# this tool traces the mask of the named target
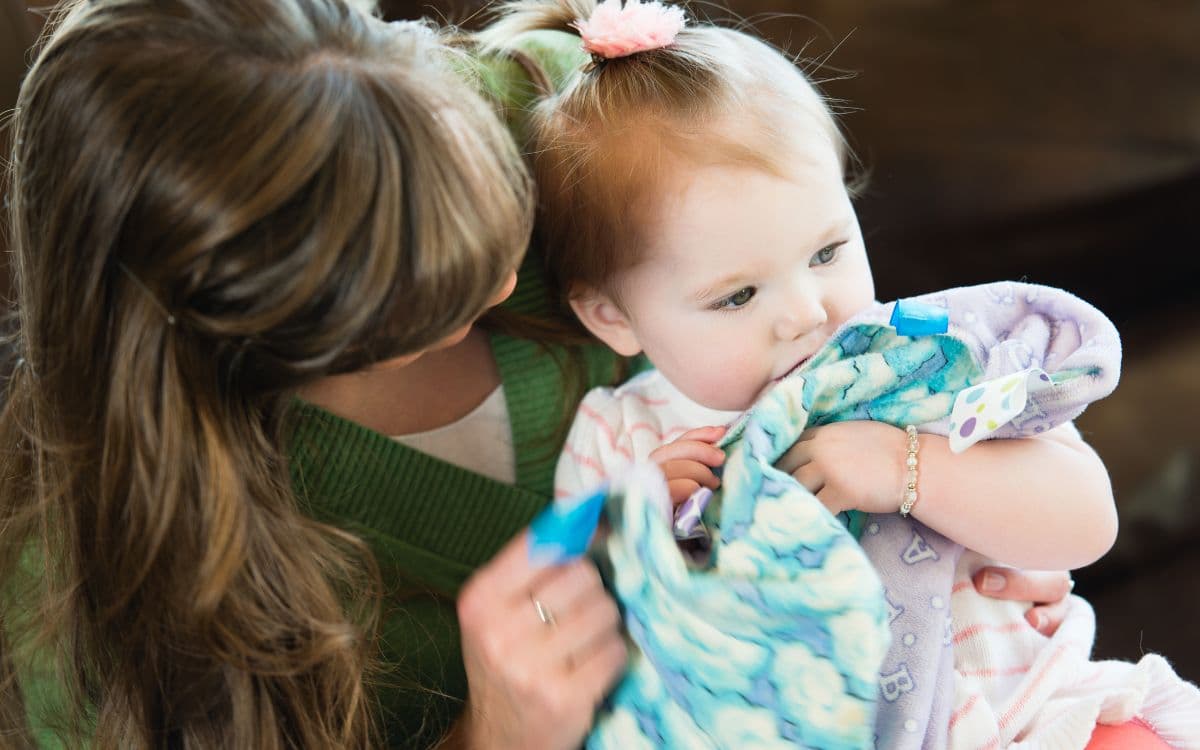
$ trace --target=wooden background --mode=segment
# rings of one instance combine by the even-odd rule
[[[824,65],[812,69],[828,95],[845,102],[844,126],[870,174],[869,188],[858,204],[882,300],[950,286],[1009,278],[1064,287],[1096,304],[1114,319],[1123,336],[1126,363],[1117,393],[1090,408],[1077,423],[1107,462],[1114,480],[1123,524],[1117,545],[1103,561],[1076,573],[1078,589],[1098,611],[1098,657],[1136,658],[1144,651],[1162,652],[1187,678],[1200,682],[1200,547],[1194,543],[1200,529],[1200,308],[1196,291],[1200,276],[1200,78],[1200,4],[1193,0],[1099,1],[1058,3],[928,0],[729,0],[730,6],[696,4],[692,11],[719,19],[740,18],[781,47]],[[23,0],[0,0],[0,112],[11,106],[23,58],[22,45],[34,25],[22,13]],[[385,12],[392,18],[426,16],[473,24],[482,4],[473,0],[384,0]]]

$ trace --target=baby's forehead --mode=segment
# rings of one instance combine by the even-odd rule
[[[699,165],[679,175],[674,188],[663,192],[651,222],[647,223],[640,255],[663,274],[689,276],[696,270],[729,275],[743,268],[759,272],[772,263],[775,253],[798,254],[810,253],[849,233],[856,220],[836,158],[826,150],[796,152],[774,165],[779,168],[770,171],[754,167],[720,164]]]
[[[659,135],[660,144],[646,144],[647,151],[657,146],[657,153],[645,161],[658,164],[658,195],[670,199],[696,187],[697,178],[721,173],[754,172],[784,180],[806,180],[819,173],[822,180],[833,174],[839,182],[843,179],[845,163],[843,142],[837,130],[825,127],[822,120],[801,113],[780,122],[764,122],[753,116],[730,114],[703,124],[693,124],[684,136]]]
[[[729,222],[778,222],[777,213],[800,210],[812,219],[823,219],[822,214],[845,214],[847,197],[841,162],[837,154],[818,133],[811,138],[793,140],[788,147],[769,153],[770,158],[754,159],[724,159],[712,157],[693,161],[680,161],[673,173],[664,177],[653,206],[646,209],[653,223],[661,224],[660,230],[682,223],[676,232],[687,232],[689,222],[698,226],[697,230],[720,234],[728,229]]]

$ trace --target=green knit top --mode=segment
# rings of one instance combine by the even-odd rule
[[[307,404],[298,403],[290,448],[293,478],[299,499],[314,516],[354,532],[371,545],[386,587],[396,592],[385,597],[381,642],[387,670],[379,690],[382,717],[390,747],[428,747],[444,734],[458,714],[467,691],[454,598],[466,578],[523,529],[551,498],[554,467],[563,434],[560,427],[566,416],[560,363],[566,356],[561,349],[495,334],[490,341],[504,384],[516,455],[516,486],[502,483],[420,453],[382,435]],[[583,350],[586,385],[612,384],[619,370],[617,357],[597,345]],[[546,298],[542,286],[527,266],[518,284],[521,294],[515,304]]]

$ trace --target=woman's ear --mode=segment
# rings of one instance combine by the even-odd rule
[[[626,315],[609,295],[589,287],[580,287],[573,290],[570,296],[569,303],[576,316],[590,332],[614,351],[623,356],[633,356],[643,351]]]

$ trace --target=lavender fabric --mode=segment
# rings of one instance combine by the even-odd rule
[[[1034,367],[1044,369],[1057,384],[1054,388],[1030,394],[1025,410],[990,437],[1003,438],[1035,435],[1075,419],[1091,403],[1113,392],[1119,376],[1122,349],[1116,327],[1092,305],[1060,289],[1015,282],[1004,282],[947,290],[917,297],[919,301],[946,308],[949,315],[948,335],[966,344],[983,372],[982,382]],[[954,705],[950,607],[952,582],[962,547],[911,518],[889,514],[866,517],[860,542],[884,583],[892,640],[880,673],[876,739],[878,748],[936,750],[947,747],[949,718]],[[892,305],[878,305],[846,325],[887,323]],[[919,426],[920,432],[948,434],[950,416]]]

